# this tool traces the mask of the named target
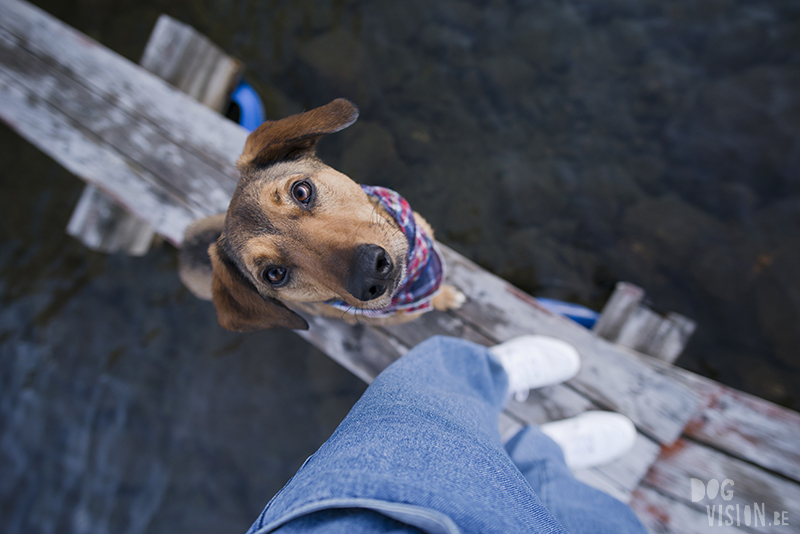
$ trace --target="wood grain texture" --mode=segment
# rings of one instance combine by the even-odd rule
[[[150,224],[164,231],[164,235],[173,238],[173,242],[181,242],[183,230],[198,215],[182,198],[166,194],[155,194],[150,184],[157,183],[157,178],[118,152],[109,149],[108,145],[55,108],[23,84],[17,83],[8,75],[0,57],[0,116],[10,127],[74,174],[89,181],[93,179],[103,181],[103,177],[113,173],[113,180],[104,181],[105,191],[121,204],[147,217]],[[0,32],[0,56],[5,42]]]
[[[3,119],[13,128],[74,173],[97,186],[139,217],[146,220],[162,235],[176,245],[180,244],[185,227],[196,218],[224,211],[239,176],[233,165],[248,133],[244,129],[181,94],[157,78],[32,7],[14,0],[3,0],[4,17],[0,21],[0,75],[3,81]]]
[[[618,282],[613,294],[602,310],[600,317],[592,329],[598,335],[612,342],[655,357],[670,363],[674,362],[681,353],[696,328],[696,324],[693,320],[673,312],[663,315],[652,310],[642,303],[645,293],[643,289],[626,282]]]
[[[173,143],[186,147],[225,174],[238,179],[234,166],[247,136],[247,131],[157,77],[33,6],[19,0],[0,0],[3,16],[0,20],[0,28],[24,42],[24,50],[45,60],[73,78],[91,86],[91,90],[126,113],[148,122]]]
[[[730,454],[776,472],[800,482],[800,414],[743,392],[735,390],[685,371],[682,376],[686,383],[694,386],[696,392],[703,398],[704,406],[699,415],[690,421],[685,430],[686,435],[725,451]]]
[[[181,91],[213,110],[223,112],[227,107],[230,95],[242,75],[243,67],[241,62],[227,55],[209,39],[189,26],[166,15],[160,15],[143,54],[140,64],[149,71],[168,82]]]
[[[90,249],[107,253],[122,251],[131,256],[141,256],[147,253],[155,236],[155,232],[146,221],[132,215],[92,184],[86,184],[67,226],[67,233],[79,240]]]
[[[707,506],[739,506],[741,511],[748,505],[752,511],[754,504],[765,511],[765,524],[752,525],[752,529],[761,532],[775,532],[777,527],[771,524],[775,513],[787,512],[790,519],[800,517],[800,488],[797,484],[738,459],[689,440],[681,439],[670,447],[665,447],[645,478],[646,483],[661,492],[702,512],[707,512]],[[721,493],[693,503],[690,482],[693,477],[706,484],[713,479],[720,483],[728,479],[733,481],[733,485],[726,488],[733,491],[730,499],[723,499]],[[800,533],[800,523],[794,520],[793,524],[780,526],[780,532]]]
[[[788,409],[752,395],[737,390],[648,356],[639,354],[639,358],[692,389],[701,400],[701,405],[695,417],[691,419],[684,430],[686,436],[736,457],[800,482],[800,413]]]
[[[157,22],[145,48],[140,65],[213,110],[220,112],[227,106],[229,96],[241,76],[243,67],[240,62],[228,56],[207,38],[192,28],[162,14]],[[156,233],[149,224],[124,209],[92,184],[87,184],[67,226],[67,232],[90,248],[107,253],[122,251],[130,255],[139,256],[147,253]]]
[[[628,318],[640,304],[644,297],[645,293],[643,289],[633,284],[625,282],[618,282],[613,293],[605,305],[597,321],[592,328],[596,334],[606,339],[613,340],[618,338],[621,330]]]
[[[661,373],[610,343],[567,319],[552,314],[537,304],[535,299],[498,277],[484,270],[446,246],[441,246],[448,265],[448,282],[456,286],[468,296],[468,302],[456,313],[485,335],[496,341],[503,341],[522,334],[543,334],[565,340],[575,346],[582,358],[582,368],[578,376],[567,383],[601,407],[622,413],[632,419],[638,428],[662,444],[673,443],[698,407],[699,400],[693,392],[672,378]]]
[[[380,372],[394,361],[407,352],[409,348],[395,339],[376,329],[360,325],[353,326],[337,320],[318,317],[306,317],[309,323],[309,330],[295,332],[300,336],[369,384]]]

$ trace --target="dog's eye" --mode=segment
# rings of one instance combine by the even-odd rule
[[[311,183],[307,181],[301,181],[296,183],[292,187],[292,194],[295,199],[302,204],[306,205],[310,202],[313,192],[313,187]]]
[[[273,266],[265,269],[262,274],[264,280],[274,286],[280,286],[286,279],[287,271],[284,267]]]

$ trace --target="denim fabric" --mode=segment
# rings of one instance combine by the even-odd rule
[[[524,428],[508,441],[505,447],[515,465],[519,468],[532,488],[544,505],[567,530],[574,534],[584,533],[603,534],[636,534],[647,532],[629,506],[601,491],[591,487],[577,480],[566,465],[561,448],[551,439],[534,426]]]
[[[601,532],[596,527],[608,521],[615,532],[645,532],[626,505],[618,504],[629,512],[609,518],[608,513],[618,511],[615,500],[574,480],[564,464],[560,449],[535,429],[521,432],[509,444],[510,457],[498,434],[497,419],[506,395],[508,380],[503,368],[484,347],[459,339],[435,337],[419,345],[380,374],[326,443],[300,469],[267,506],[247,534],[274,532],[307,532],[316,530],[337,533],[367,531],[390,532],[467,533],[567,532],[545,505],[557,509],[557,517],[574,532]],[[542,444],[542,451],[529,451],[527,446]],[[525,474],[517,467],[511,457],[523,463]],[[545,474],[536,474],[543,466],[549,471]],[[537,492],[547,496],[545,504]]]

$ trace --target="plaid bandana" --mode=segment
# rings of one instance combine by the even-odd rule
[[[355,308],[343,301],[330,301],[326,303],[343,311],[368,317],[384,317],[399,313],[405,314],[426,312],[432,309],[432,299],[437,294],[444,277],[444,261],[433,240],[415,223],[414,214],[408,202],[395,191],[382,187],[361,185],[362,189],[369,195],[377,199],[382,207],[391,215],[405,235],[409,243],[405,278],[388,307],[375,310]]]

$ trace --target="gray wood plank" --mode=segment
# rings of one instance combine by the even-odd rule
[[[696,323],[692,320],[673,312],[663,315],[652,310],[642,303],[645,294],[643,289],[628,282],[618,282],[613,294],[602,310],[600,317],[592,329],[596,334],[612,342],[658,358],[670,363],[674,362],[683,350],[696,327]]]
[[[596,334],[606,339],[615,340],[619,337],[620,332],[630,316],[636,309],[644,298],[645,293],[643,289],[633,284],[626,282],[618,282],[612,295],[604,307],[597,321],[592,329]]]
[[[227,104],[229,95],[240,77],[243,67],[241,63],[225,54],[207,38],[190,27],[162,14],[152,32],[140,62],[141,66],[210,108],[220,113]],[[149,224],[120,207],[93,184],[87,184],[67,226],[67,232],[84,243],[89,248],[107,253],[123,251],[130,255],[139,256],[147,253],[156,233]]]
[[[452,314],[436,311],[432,311],[409,323],[380,327],[381,330],[403,342],[407,346],[412,347],[433,336],[440,335],[462,338],[484,346],[493,346],[495,342],[479,332],[460,318]]]
[[[691,384],[704,401],[705,409],[685,427],[685,434],[695,439],[712,445],[732,455],[749,461],[800,482],[800,414],[751,395],[733,389],[685,371],[680,374],[687,384]]]
[[[505,410],[518,419],[528,424],[535,424],[539,425],[549,422],[570,418],[586,411],[600,408],[587,398],[568,386],[559,383],[559,385],[547,387],[531,391],[524,403],[512,399]]]
[[[144,255],[149,250],[155,236],[155,232],[148,223],[132,215],[114,202],[112,198],[105,194],[92,184],[86,184],[67,226],[67,233],[81,241],[84,245],[93,250],[109,253],[124,251],[129,255],[136,256]]]
[[[468,297],[468,301],[457,313],[482,333],[495,340],[501,341],[526,333],[549,335],[567,341],[577,348],[582,357],[582,372],[568,383],[601,407],[622,413],[630,417],[641,430],[661,443],[667,444],[674,441],[698,407],[700,401],[693,392],[672,378],[657,371],[611,344],[565,318],[553,315],[537,304],[536,300],[500,278],[488,272],[446,247],[441,246],[448,265],[448,281],[463,291]]]
[[[709,510],[706,506],[723,507],[739,506],[741,513],[747,505],[752,512],[755,506],[764,511],[764,521],[752,525],[752,529],[759,532],[800,532],[800,524],[795,520],[789,525],[781,525],[779,529],[773,523],[775,517],[785,512],[790,519],[800,517],[800,486],[793,482],[768,472],[758,467],[698,443],[682,439],[664,450],[645,477],[646,483],[664,494],[704,512]],[[712,479],[721,485],[727,478],[734,482],[724,490],[731,490],[730,499],[724,499],[720,493],[693,502],[690,481],[694,478],[707,485]]]
[[[209,39],[191,27],[166,15],[160,15],[143,54],[140,64],[145,68],[211,109],[221,113],[227,107],[230,94],[241,76],[243,69],[241,62],[227,55]]]
[[[707,512],[698,510],[674,499],[670,498],[647,486],[641,486],[633,494],[629,504],[647,529],[654,534],[714,534],[718,533],[731,534],[743,534],[751,531],[745,527],[742,517],[738,528],[735,523],[718,525],[716,520],[710,526]],[[775,532],[780,531],[777,526]]]
[[[6,76],[0,59],[0,116],[10,127],[74,174],[88,181],[96,180],[101,181],[103,176],[113,176],[113,180],[104,181],[104,191],[114,197],[117,202],[148,217],[148,222],[178,243],[182,240],[183,229],[199,216],[182,198],[164,194],[155,194],[150,184],[157,182],[157,178],[118,152],[109,149],[108,145],[61,113],[47,102]],[[0,48],[3,40],[0,35]]]
[[[236,179],[235,164],[247,136],[247,131],[216,113],[142,68],[109,50],[84,35],[33,6],[19,0],[0,0],[3,16],[0,20],[0,28],[24,43],[24,49],[76,79],[90,85],[92,91],[121,110],[151,124],[172,143],[183,146],[224,174]]]
[[[765,400],[729,387],[681,368],[669,365],[655,358],[640,354],[639,358],[660,371],[675,378],[694,391],[701,400],[701,406],[695,417],[691,419],[684,430],[685,435],[724,451],[734,457],[740,458],[800,482],[800,413],[788,409]]]
[[[21,45],[28,42],[5,31],[0,22],[0,71],[8,97],[2,117],[12,127],[68,168],[73,166],[82,149],[76,146],[76,139],[91,139],[90,145],[115,152],[116,167],[77,174],[83,178],[94,183],[143,219],[159,221],[161,226],[155,226],[160,233],[174,243],[180,243],[184,229],[193,219],[225,210],[237,178],[236,171],[232,166],[223,173],[216,169],[220,164],[211,165],[194,150],[170,141],[163,133],[167,125],[158,127],[100,95],[91,91],[67,69],[55,62],[57,58],[40,58]],[[153,203],[188,211],[180,214],[153,213],[144,207]],[[222,132],[233,123],[212,113],[213,120]],[[56,146],[55,140],[72,136],[69,146]],[[51,140],[53,123],[61,124],[59,136]],[[248,134],[235,124],[242,144]],[[137,178],[137,183],[118,179],[132,174]],[[83,162],[96,169],[95,164],[84,157]],[[182,221],[177,225],[164,225],[169,221]],[[187,112],[193,110],[198,104],[192,103]]]
[[[408,351],[409,348],[386,334],[376,329],[360,325],[353,326],[334,319],[305,316],[309,323],[309,330],[295,332],[367,383],[371,383],[382,370]]]

